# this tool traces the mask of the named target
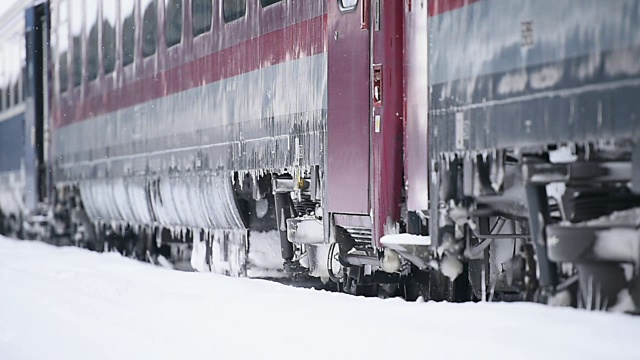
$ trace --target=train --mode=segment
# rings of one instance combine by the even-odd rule
[[[640,101],[640,1],[636,0],[196,0],[31,0],[18,3],[0,19],[0,231],[8,236],[68,243],[98,251],[115,251],[145,261],[240,277],[274,276],[295,281],[316,280],[350,294],[441,301],[530,301],[590,309],[636,312],[640,306]],[[270,269],[250,254],[264,248]]]

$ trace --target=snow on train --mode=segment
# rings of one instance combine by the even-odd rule
[[[640,126],[640,1],[462,0],[48,0],[15,6],[1,21],[0,128],[0,230],[27,238],[65,239],[96,250],[113,249],[147,261],[189,262],[194,269],[236,276],[273,275],[334,281],[345,293],[455,301],[524,300],[631,311],[640,307],[640,147],[636,146]],[[249,255],[259,248],[278,266],[268,269]],[[277,232],[276,252],[268,252],[266,231]]]

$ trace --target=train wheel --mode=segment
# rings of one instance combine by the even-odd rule
[[[367,283],[363,281],[365,277],[363,273],[364,271],[362,267],[351,266],[344,274],[343,285],[344,283],[343,290],[346,293],[357,296],[373,297],[378,296],[378,284],[372,283]]]
[[[640,274],[636,274],[636,275],[630,284],[629,289],[630,294],[635,306],[634,313],[638,314],[639,312],[640,314]]]
[[[6,235],[6,228],[4,215],[0,211],[0,235]]]
[[[414,266],[412,266],[410,274],[404,284],[404,292],[403,297],[408,301],[416,301],[420,299],[427,301],[431,299],[431,291],[430,287],[432,274],[428,271],[423,271]]]
[[[150,261],[150,255],[154,255],[153,246],[154,248],[155,233],[153,230],[143,229],[138,233],[133,235],[131,241],[133,245],[132,256],[138,260],[144,261],[148,261],[154,264],[154,261]]]

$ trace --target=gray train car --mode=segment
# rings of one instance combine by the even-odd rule
[[[40,63],[34,63],[35,58],[40,54],[29,50],[33,44],[34,27],[25,31],[32,23],[34,11],[26,11],[33,2],[23,2],[13,6],[0,18],[0,232],[18,236],[30,236],[30,223],[25,221],[38,211],[44,192],[40,187],[45,170],[39,165],[43,164],[44,149],[42,145],[44,121],[36,121],[37,113],[34,108],[38,105],[33,92],[33,80],[42,84],[42,73],[36,77]]]
[[[409,46],[410,70],[424,77],[408,86],[409,111],[407,147],[417,148],[427,138],[427,149],[408,158],[409,211],[428,217],[433,253],[439,267],[465,285],[458,293],[459,298],[515,297],[567,303],[593,308],[632,309],[639,304],[640,224],[637,208],[640,204],[640,148],[637,144],[640,121],[640,2],[633,0],[605,1],[549,1],[472,0],[468,1],[431,1],[423,11],[429,37],[412,36],[418,41],[428,41],[428,54],[422,54],[423,46]],[[417,59],[427,58],[428,67],[421,67]]]

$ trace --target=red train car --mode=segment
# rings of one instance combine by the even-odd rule
[[[51,13],[52,73],[51,102],[53,181],[59,203],[74,204],[72,214],[76,237],[98,249],[106,242],[142,259],[154,253],[189,258],[193,268],[243,276],[254,270],[249,249],[260,248],[261,231],[280,231],[280,255],[286,273],[310,275],[326,279],[336,277],[341,264],[355,270],[343,272],[353,291],[380,269],[383,250],[380,241],[385,229],[398,228],[402,201],[403,67],[403,2],[353,1],[137,0],[108,1],[53,0],[48,3]]]

